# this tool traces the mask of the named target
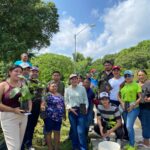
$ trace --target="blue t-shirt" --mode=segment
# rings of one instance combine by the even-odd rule
[[[19,65],[19,66],[24,63],[27,63],[31,68],[32,66],[33,65],[29,62],[23,62],[22,60],[18,60],[20,61],[17,61],[13,64],[18,65]]]

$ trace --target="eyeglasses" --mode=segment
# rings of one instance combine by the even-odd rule
[[[126,74],[123,76],[126,78],[132,78],[133,76],[134,75]]]

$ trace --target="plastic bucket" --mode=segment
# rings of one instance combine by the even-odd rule
[[[98,150],[120,150],[121,149],[119,144],[115,142],[109,141],[102,141],[104,142],[100,142],[98,145]]]

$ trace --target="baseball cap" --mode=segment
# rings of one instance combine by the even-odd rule
[[[116,70],[120,70],[120,67],[118,66],[113,66],[112,69],[113,70],[118,69]]]
[[[106,92],[101,92],[99,96],[100,96],[100,99],[105,98],[103,97],[108,98],[109,98],[109,94]]]
[[[72,79],[73,77],[77,77],[77,74],[71,74],[69,77],[69,79]]]
[[[32,70],[39,71],[39,68],[35,66],[34,66],[29,70],[34,71]]]
[[[129,75],[133,76],[134,75],[132,71],[130,70],[126,70],[124,73],[124,75]]]

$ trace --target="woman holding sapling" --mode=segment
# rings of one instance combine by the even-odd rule
[[[19,76],[22,75],[22,68],[19,66],[13,66],[9,68],[8,74],[8,78],[0,83],[0,112],[1,110],[0,115],[1,125],[4,135],[6,143],[8,150],[20,150],[24,135],[25,130],[26,128],[27,120],[27,116],[23,114],[24,112],[24,110],[20,109],[20,101],[19,101],[22,96],[21,91],[20,89],[24,86],[21,81]],[[17,89],[18,91],[12,98],[11,94],[12,92],[16,91]],[[29,102],[29,110],[27,111],[31,111],[32,104],[33,103]]]

